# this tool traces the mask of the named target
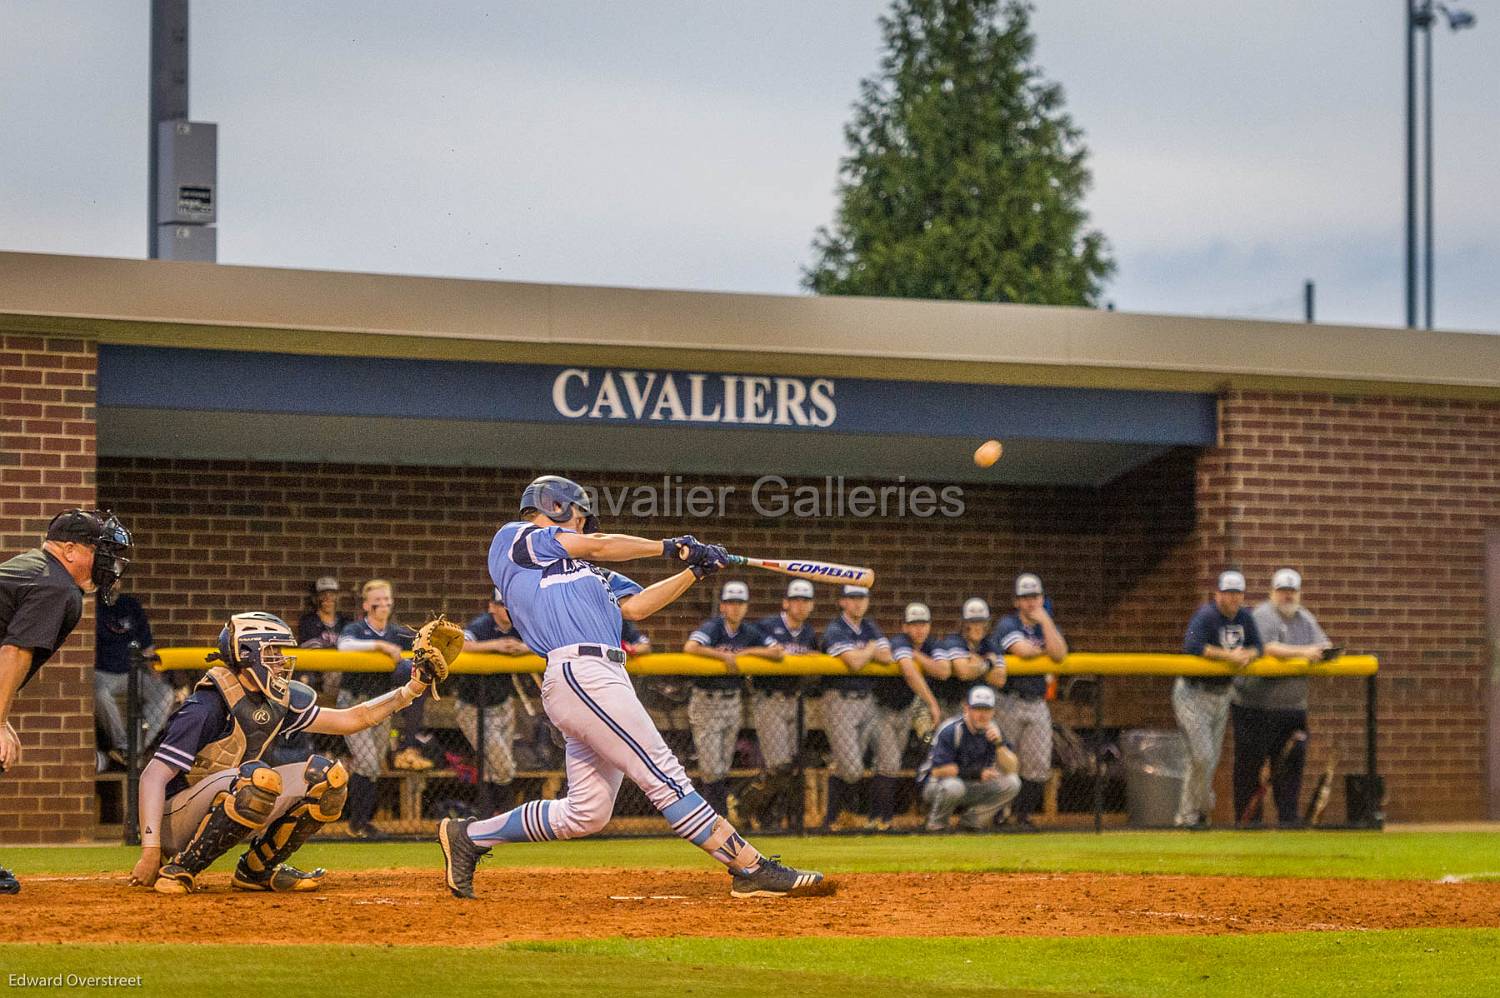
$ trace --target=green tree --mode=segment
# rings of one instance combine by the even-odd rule
[[[803,286],[818,294],[865,295],[1096,306],[1104,279],[1115,270],[1103,235],[1090,228],[1081,200],[1090,183],[1082,134],[1064,111],[1062,87],[1044,80],[1032,59],[1036,41],[1029,27],[1030,5],[1022,0],[898,0],[880,21],[886,47],[877,75],[862,81],[852,120],[844,129],[850,153],[841,161],[837,218],[832,227],[820,227],[814,240],[815,262],[804,270]]]

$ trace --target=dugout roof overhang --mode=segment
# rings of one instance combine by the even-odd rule
[[[595,470],[771,473],[1100,485],[1174,447],[1213,444],[1216,394],[1230,388],[1500,399],[1500,336],[1129,314],[1036,306],[662,291],[287,270],[202,264],[0,253],[0,329],[99,339],[99,451],[103,455],[537,467]],[[983,472],[967,460],[977,441],[992,436],[1006,441],[1006,460]],[[835,418],[817,403],[835,394]],[[607,381],[617,397],[598,398]],[[677,398],[662,402],[667,380]]]

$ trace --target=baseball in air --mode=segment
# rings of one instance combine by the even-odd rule
[[[976,465],[982,468],[987,468],[995,464],[1003,453],[1003,447],[999,441],[991,439],[986,441],[978,447],[974,453],[973,458]]]

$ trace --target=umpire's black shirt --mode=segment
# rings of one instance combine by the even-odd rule
[[[10,645],[31,650],[33,655],[29,671],[21,683],[22,688],[65,641],[81,618],[84,594],[64,565],[48,552],[38,548],[16,556],[0,565],[0,641],[0,645]]]

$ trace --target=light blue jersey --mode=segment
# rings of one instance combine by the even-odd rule
[[[587,642],[610,648],[620,648],[622,615],[617,600],[641,591],[641,586],[623,575],[568,556],[556,536],[567,528],[556,526],[542,527],[516,520],[503,526],[496,534],[489,551],[488,566],[494,585],[500,590],[514,624],[528,647],[543,655],[557,648]]]

